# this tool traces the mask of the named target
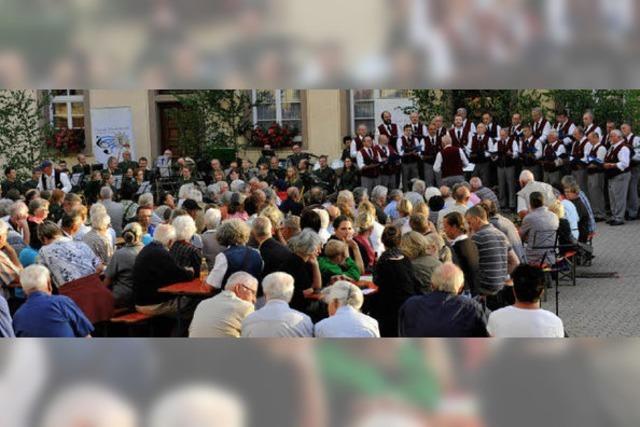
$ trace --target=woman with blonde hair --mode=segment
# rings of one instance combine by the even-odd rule
[[[413,211],[413,206],[410,200],[404,198],[398,203],[397,210],[399,217],[393,224],[401,229],[402,235],[412,230],[409,223],[410,217]]]
[[[400,245],[400,249],[405,256],[410,259],[415,275],[421,286],[421,291],[426,292],[431,291],[431,276],[433,272],[441,263],[438,258],[439,250],[439,243],[435,234],[426,236],[414,231],[410,231],[402,236]]]
[[[373,225],[373,229],[370,236],[370,241],[376,253],[380,256],[385,250],[385,248],[381,238],[384,230],[384,225],[379,222],[377,217],[375,205],[368,200],[364,200],[366,201],[361,202],[357,212],[365,212],[371,215],[374,219]]]
[[[373,268],[377,259],[377,255],[370,240],[375,221],[373,216],[367,212],[360,212],[356,218],[355,226],[358,233],[352,238],[356,241],[362,257],[364,267],[366,272],[370,272]]]
[[[340,209],[341,214],[346,216],[353,220],[355,219],[355,200],[352,192],[348,190],[343,190],[338,193],[335,205]]]
[[[577,245],[577,241],[572,233],[571,226],[569,220],[566,218],[564,206],[560,200],[557,200],[548,207],[549,211],[555,214],[559,220],[558,231],[557,229],[559,250],[560,254],[563,254],[571,250],[575,250]]]

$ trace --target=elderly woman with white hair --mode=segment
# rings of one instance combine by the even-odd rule
[[[433,291],[426,294],[410,297],[399,310],[399,333],[401,337],[488,337],[487,327],[487,316],[484,309],[476,300],[460,294],[464,286],[464,275],[461,269],[452,263],[445,263],[435,269],[431,279]]]
[[[438,258],[439,250],[438,241],[433,233],[426,236],[414,231],[410,231],[402,236],[400,245],[400,249],[405,256],[411,261],[414,273],[420,284],[422,292],[427,292],[431,290],[431,276],[433,272],[441,263]]]
[[[204,221],[205,231],[202,233],[201,238],[203,247],[202,251],[207,263],[208,268],[211,270],[214,265],[216,256],[225,249],[217,240],[216,231],[221,222],[222,214],[219,208],[208,208],[204,214]]]
[[[330,317],[322,320],[315,325],[315,336],[327,338],[373,338],[380,337],[378,322],[375,319],[360,312],[364,299],[362,292],[357,286],[347,281],[338,281],[326,288],[322,292],[324,301],[327,303],[328,311]]]
[[[83,238],[83,242],[86,243],[104,264],[108,264],[113,254],[114,246],[109,230],[111,222],[109,215],[104,212],[100,212],[92,216],[91,226],[92,228]]]
[[[294,277],[284,272],[276,272],[268,275],[263,279],[262,285],[267,303],[261,308],[247,316],[242,323],[241,337],[259,337],[263,338],[286,337],[313,337],[313,324],[309,316],[290,307],[289,303],[294,295]]]
[[[295,291],[290,304],[292,308],[303,311],[307,308],[308,302],[304,296],[318,290],[322,287],[322,280],[317,257],[321,250],[322,244],[322,240],[316,232],[310,229],[306,229],[290,239],[288,243],[293,255],[283,262],[280,267],[282,271],[291,275],[295,280]]]
[[[145,246],[140,252],[136,258],[133,269],[134,299],[136,310],[144,314],[177,314],[177,299],[171,295],[158,292],[158,288],[177,283],[192,280],[194,276],[193,269],[179,266],[169,252],[169,250],[176,240],[176,232],[173,226],[168,224],[160,224],[155,229],[152,242]]]
[[[199,277],[202,263],[202,254],[200,250],[191,243],[196,230],[196,224],[192,217],[188,215],[181,215],[173,219],[172,225],[175,229],[176,235],[176,239],[169,251],[171,255],[179,266],[190,268],[194,270],[194,276]]]
[[[112,257],[106,269],[104,284],[111,289],[114,296],[116,308],[125,307],[133,307],[133,267],[137,256],[144,246],[141,241],[143,233],[142,227],[137,223],[130,223],[125,226],[122,236],[125,242],[124,246],[116,251]]]
[[[227,279],[234,273],[238,271],[245,271],[256,277],[262,277],[263,262],[259,252],[255,249],[246,246],[250,236],[250,228],[246,223],[239,219],[229,219],[221,223],[217,230],[216,235],[219,244],[227,249],[216,256],[213,270],[210,273],[206,280],[207,284],[217,289],[224,289]]]

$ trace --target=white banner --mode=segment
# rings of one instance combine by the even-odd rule
[[[92,108],[91,113],[92,143],[93,153],[96,159],[96,163],[106,164],[110,156],[116,157],[119,163],[122,159],[122,152],[128,150],[131,152],[131,158],[136,161],[135,144],[132,126],[132,113],[130,107],[113,107],[111,108]]]

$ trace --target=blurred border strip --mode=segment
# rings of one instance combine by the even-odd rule
[[[183,89],[198,88],[350,88],[373,87],[404,88],[632,88],[638,85],[640,30],[637,4],[631,0],[592,0],[581,2],[566,0],[432,0],[325,0],[319,1],[271,0],[109,0],[3,0],[0,18],[0,86],[7,88],[42,88],[46,87]]]

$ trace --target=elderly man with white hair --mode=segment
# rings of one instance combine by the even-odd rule
[[[484,185],[482,180],[478,177],[472,177],[469,182],[471,188],[471,192],[478,197],[479,201],[486,200],[490,200],[497,205],[499,205],[498,199],[495,193],[489,188]]]
[[[46,267],[34,264],[24,269],[19,276],[22,288],[27,296],[27,300],[15,313],[13,324],[14,330],[17,337],[88,337],[93,330],[93,326],[80,309],[69,297],[58,295],[52,295],[52,285],[49,272]]]
[[[204,214],[204,219],[205,231],[201,234],[203,256],[205,257],[209,270],[213,268],[216,256],[226,248],[218,243],[216,236],[216,231],[221,222],[222,215],[220,209],[216,208],[208,208]]]
[[[246,272],[236,272],[230,276],[224,290],[215,296],[199,303],[195,311],[189,330],[189,337],[199,338],[218,337],[240,337],[243,320],[250,314],[254,312],[254,307],[258,290],[258,280]]]
[[[469,164],[467,157],[462,148],[453,146],[453,143],[450,135],[446,135],[442,137],[442,149],[436,156],[433,168],[435,173],[441,174],[441,181],[443,185],[452,186],[457,183],[464,181],[464,170]]]
[[[556,200],[556,196],[551,185],[543,182],[536,181],[532,172],[526,169],[521,172],[519,179],[521,189],[517,194],[517,213],[520,218],[524,218],[530,209],[529,201],[531,192],[540,192],[544,197],[544,205],[549,206]]]
[[[134,299],[136,310],[145,314],[177,314],[177,301],[174,296],[157,292],[159,288],[172,284],[191,280],[195,276],[192,268],[181,267],[170,254],[169,250],[176,240],[176,231],[172,225],[161,224],[154,230],[153,241],[143,248],[136,258],[133,269]]]
[[[121,203],[113,201],[113,191],[110,186],[106,186],[101,188],[99,196],[100,202],[105,208],[111,220],[111,224],[115,232],[117,237],[121,236],[123,229],[124,207]]]
[[[486,326],[487,318],[483,308],[476,300],[460,295],[464,285],[464,275],[461,269],[452,263],[445,263],[435,269],[431,278],[433,292],[409,298],[400,309],[399,316],[399,332],[401,337],[484,337],[488,336]]]
[[[29,214],[27,205],[21,201],[17,201],[9,206],[8,212],[8,216],[2,218],[3,221],[7,223],[9,227],[8,238],[8,242],[18,253],[30,243],[30,232],[27,220]]]
[[[290,275],[279,271],[268,275],[263,279],[262,284],[266,300],[265,306],[246,317],[242,323],[242,337],[260,337],[264,338],[287,337],[313,337],[313,324],[309,316],[305,314],[290,308],[289,304],[294,292],[294,278]]]
[[[329,318],[324,319],[315,325],[315,336],[329,338],[373,338],[380,337],[378,322],[375,319],[360,312],[364,299],[362,292],[357,286],[347,281],[337,281],[333,284],[322,291],[323,297],[328,307]]]
[[[424,202],[424,198],[423,195],[426,190],[426,185],[424,181],[419,179],[417,179],[413,182],[411,191],[405,193],[404,198],[408,199],[412,204],[414,206],[420,202]]]

